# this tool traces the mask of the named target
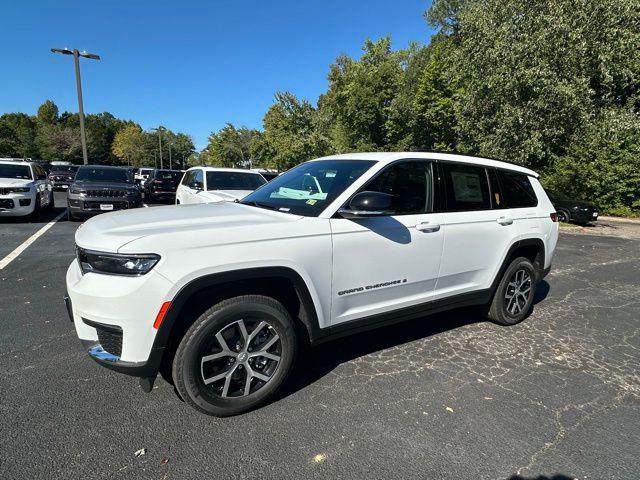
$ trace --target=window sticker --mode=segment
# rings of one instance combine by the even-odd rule
[[[478,174],[452,171],[451,173],[451,177],[453,185],[455,200],[459,202],[483,202],[480,178]]]

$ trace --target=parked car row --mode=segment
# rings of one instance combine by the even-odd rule
[[[45,163],[20,159],[0,159],[0,217],[32,215],[42,209],[53,208],[53,190],[68,191],[67,200],[68,219],[74,220],[109,211],[140,207],[145,197],[148,201],[187,204],[240,200],[261,186],[277,177],[279,173],[266,169],[246,170],[240,169],[205,167],[191,167],[188,171],[164,169],[100,166],[79,166],[64,162]],[[585,224],[598,220],[598,208],[592,203],[570,199],[556,192],[549,192],[549,197],[557,212],[559,221]],[[300,186],[305,191],[321,193],[321,185],[306,184]]]

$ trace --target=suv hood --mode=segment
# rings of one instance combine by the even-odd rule
[[[222,201],[220,200],[232,201],[239,200],[243,198],[253,192],[253,190],[211,190],[204,192],[202,192],[199,194],[213,201]]]
[[[80,188],[94,190],[106,189],[110,190],[117,189],[123,189],[132,190],[136,188],[133,183],[109,183],[76,181],[72,184],[76,188]]]
[[[0,187],[24,187],[29,186],[32,184],[33,180],[22,179],[0,178]]]
[[[243,230],[239,237],[243,241],[251,240],[251,237],[269,230],[261,227],[271,224],[286,223],[298,220],[298,216],[230,202],[181,205],[132,209],[97,215],[81,225],[76,233],[76,243],[86,249],[109,252],[117,252],[131,242],[144,238],[143,244],[153,249],[152,253],[172,247],[187,248],[191,247],[196,248],[201,244],[212,244],[233,240],[233,233]]]

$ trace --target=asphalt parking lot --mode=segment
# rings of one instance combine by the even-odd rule
[[[593,479],[627,479],[640,477],[640,239],[562,233],[553,270],[539,289],[533,313],[525,323],[507,328],[482,321],[475,310],[458,310],[329,343],[308,352],[283,395],[277,401],[249,414],[225,419],[205,417],[177,399],[171,386],[159,378],[152,394],[143,393],[136,380],[101,368],[84,355],[62,303],[65,270],[73,258],[73,234],[78,225],[62,218],[0,272],[0,317],[3,329],[0,338],[0,479],[97,479],[312,478]],[[59,208],[38,222],[0,221],[0,260],[63,210]]]

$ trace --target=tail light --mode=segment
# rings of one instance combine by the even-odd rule
[[[554,212],[550,214],[550,219],[551,217],[552,222],[557,223],[558,221],[558,217],[557,212]]]

